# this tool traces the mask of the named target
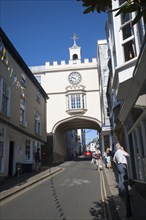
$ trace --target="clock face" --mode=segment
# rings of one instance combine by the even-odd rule
[[[70,72],[69,78],[69,82],[72,84],[76,84],[80,83],[81,79],[81,75],[77,72],[72,72],[71,74]]]

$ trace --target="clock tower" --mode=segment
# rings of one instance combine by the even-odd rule
[[[78,138],[79,133],[77,133],[77,129],[81,133],[80,129],[89,128],[97,130],[100,132],[101,128],[101,112],[99,86],[99,82],[97,64],[97,59],[93,57],[91,62],[87,58],[82,61],[81,52],[82,48],[77,45],[77,41],[78,37],[75,32],[72,37],[73,42],[71,47],[68,49],[69,55],[69,59],[66,64],[65,60],[63,60],[59,63],[55,60],[52,65],[49,61],[45,62],[45,65],[30,67],[31,70],[41,83],[41,85],[49,97],[49,101],[47,103],[47,122],[46,120],[48,138],[49,142],[48,145],[52,151],[53,164],[58,163],[67,159],[72,155],[72,149],[76,149],[82,147],[78,144],[81,144]],[[80,134],[80,141],[82,138]]]
[[[81,61],[81,47],[77,46],[76,39],[77,41],[78,37],[76,33],[73,34],[75,35],[71,38],[75,41],[74,42],[73,46],[69,48],[70,58],[70,64],[72,62],[73,63],[77,63],[77,61]]]

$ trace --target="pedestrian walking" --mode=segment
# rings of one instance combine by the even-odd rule
[[[107,156],[106,151],[105,149],[103,156],[103,160],[105,167],[106,169],[107,167]]]
[[[98,171],[102,170],[102,162],[101,151],[98,149],[96,149],[95,154],[96,160],[96,164]]]
[[[118,143],[116,145],[116,149],[117,149],[113,157],[113,161],[116,163],[118,174],[118,181],[119,195],[123,196],[127,194],[126,193],[128,194],[128,185],[127,180],[128,182],[127,167],[127,158],[125,158],[130,156],[128,152],[126,152],[122,146]]]
[[[110,149],[109,146],[106,150],[106,167],[109,169],[111,169],[112,165],[111,164],[111,158],[112,154]]]

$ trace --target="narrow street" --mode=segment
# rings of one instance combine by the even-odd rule
[[[108,186],[106,180],[104,176],[104,172],[97,172],[95,165],[91,164],[89,160],[85,160],[81,160],[72,162],[67,162],[61,165],[64,169],[64,171],[57,174],[48,178],[43,182],[39,184],[35,185],[24,191],[19,194],[12,199],[10,198],[5,201],[0,208],[2,220],[9,220],[13,219],[17,220],[38,219],[61,220],[103,220],[107,219],[118,220],[118,217],[115,211]]]
[[[0,53],[0,220],[142,220],[146,220],[146,0],[124,0],[102,1],[97,0],[43,1],[18,1],[14,0],[8,1],[1,0]],[[96,165],[91,163],[91,157],[104,162],[102,170],[97,170]]]

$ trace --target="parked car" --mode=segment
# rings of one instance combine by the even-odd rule
[[[84,154],[85,157],[92,157],[92,152],[90,151],[85,151]]]

